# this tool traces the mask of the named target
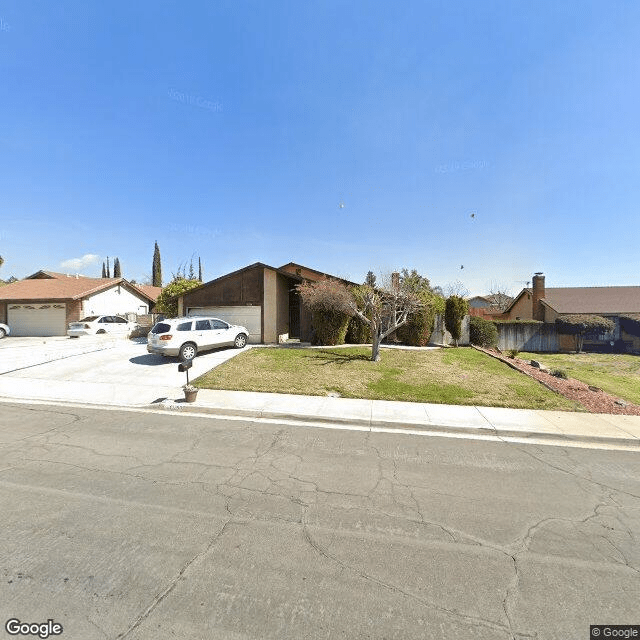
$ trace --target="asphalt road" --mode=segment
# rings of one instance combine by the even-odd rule
[[[63,626],[62,640],[178,638],[182,640],[265,638],[382,638],[587,640],[590,624],[640,624],[640,456],[633,452],[555,447],[299,427],[150,412],[0,404],[0,623],[14,617],[26,623],[53,620]]]

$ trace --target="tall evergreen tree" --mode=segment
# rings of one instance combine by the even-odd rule
[[[190,264],[189,274],[188,279],[190,280],[194,280],[195,278],[195,274],[193,264],[193,259],[191,259]]]
[[[156,287],[162,287],[162,275],[161,262],[160,251],[156,240],[153,258],[152,273],[152,285]]]
[[[203,281],[203,277],[202,268],[201,258],[199,256],[198,262],[199,270],[199,274],[198,279],[201,283]]]
[[[106,266],[104,261],[103,260],[102,269],[102,278],[106,278],[107,277],[106,272]]]
[[[364,284],[365,284],[371,287],[375,287],[376,283],[376,276],[371,270],[367,272],[366,279]]]
[[[122,277],[121,274],[121,268],[119,258],[116,257],[114,260],[114,273],[113,271],[114,278],[118,278]]]
[[[110,269],[109,256],[107,256],[106,267],[106,276],[107,278],[111,278],[111,273]]]

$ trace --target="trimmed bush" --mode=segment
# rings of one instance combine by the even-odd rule
[[[315,336],[314,344],[325,345],[337,345],[344,344],[348,326],[349,324],[350,316],[337,311],[322,309],[317,309],[312,312],[312,319]]]
[[[582,350],[585,337],[602,333],[613,332],[615,328],[615,322],[609,318],[590,314],[569,314],[560,316],[556,320],[556,324],[560,333],[574,335],[575,337],[576,349],[579,354]]]
[[[371,331],[369,326],[364,324],[358,317],[354,316],[349,319],[345,340],[349,344],[369,344],[371,341]]]
[[[496,325],[490,321],[478,316],[471,316],[469,320],[470,324],[469,328],[470,332],[470,342],[475,345],[488,348],[497,346],[498,338],[498,334]]]
[[[434,327],[435,319],[436,314],[444,312],[444,308],[445,302],[443,298],[434,295],[429,292],[424,292],[421,297],[425,306],[418,312],[409,317],[408,322],[397,330],[395,334],[397,338],[401,343],[412,346],[425,346],[429,344]]]
[[[463,298],[457,295],[453,295],[446,299],[445,312],[445,327],[450,333],[455,342],[455,346],[458,346],[458,342],[461,336],[462,330],[462,321],[464,317],[468,312],[468,302]]]
[[[564,370],[560,369],[555,369],[551,371],[551,375],[560,379],[564,379],[564,380],[568,379],[567,373]]]

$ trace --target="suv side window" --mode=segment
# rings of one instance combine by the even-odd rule
[[[229,325],[227,325],[227,323],[215,319],[210,321],[213,329],[228,329]]]
[[[192,327],[192,322],[190,321],[191,322],[186,322],[182,323],[177,326],[177,331],[190,331]]]
[[[113,318],[113,322],[118,323],[128,323],[126,322],[128,321],[123,318],[118,316],[114,316]]]
[[[109,316],[105,316],[99,320],[99,323],[109,323],[111,322],[111,318]]]
[[[210,322],[209,320],[196,320],[195,330],[209,330],[211,329]]]

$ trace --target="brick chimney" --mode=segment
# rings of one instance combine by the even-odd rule
[[[399,272],[392,272],[391,277],[391,283],[392,289],[396,290],[399,289],[400,285],[400,276]]]
[[[533,275],[532,312],[533,319],[536,320],[544,321],[544,308],[541,301],[545,296],[545,277],[543,273],[538,272]]]

